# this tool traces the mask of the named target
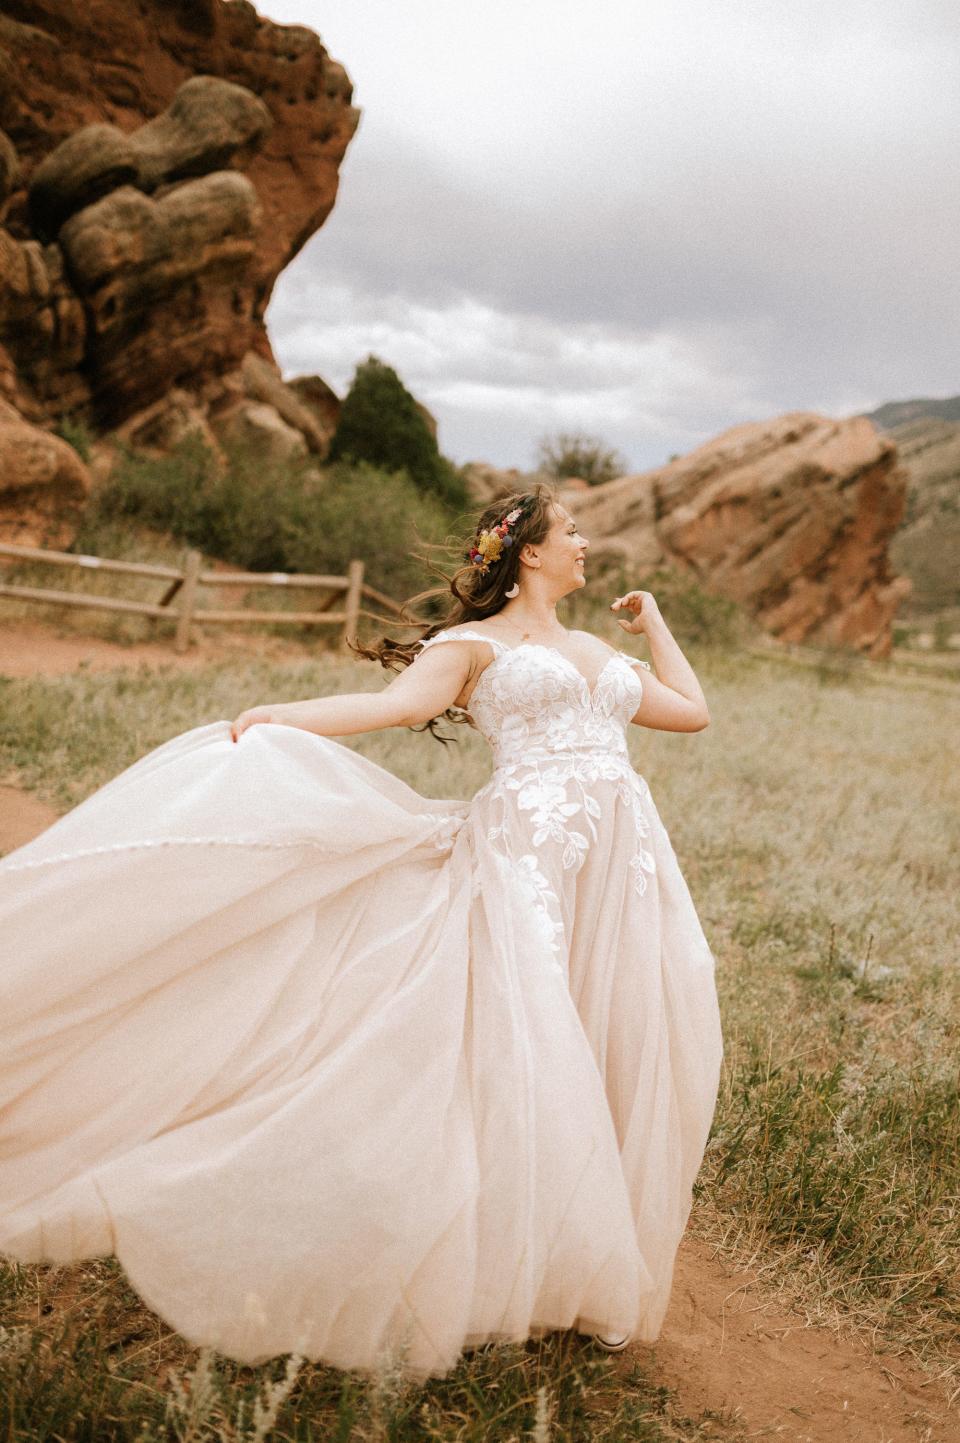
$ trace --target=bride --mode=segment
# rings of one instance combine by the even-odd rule
[[[17,1261],[66,1263],[113,1253],[148,1306],[189,1340],[252,1365],[287,1351],[342,1367],[371,1368],[398,1354],[421,1376],[449,1371],[464,1347],[574,1327],[613,1348],[658,1338],[715,1106],[722,1052],[713,958],[648,786],[628,760],[626,725],[694,733],[710,721],[702,689],[648,591],[629,591],[610,606],[624,632],[647,635],[656,671],[590,634],[563,628],[555,603],[583,585],[588,543],[548,487],[489,506],[452,586],[451,614],[412,644],[385,639],[362,652],[401,672],[382,691],[259,706],[179,735],[149,753],[0,864],[0,1252]],[[491,778],[469,802],[429,799],[333,738],[390,726],[434,728],[440,717],[471,721],[494,751]]]

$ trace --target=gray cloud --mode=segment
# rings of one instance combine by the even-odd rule
[[[744,26],[704,32],[681,31],[667,10],[648,36],[637,26],[638,7],[607,6],[603,14],[640,38],[633,56],[606,51],[583,60],[581,88],[565,104],[532,66],[528,82],[529,129],[505,127],[494,105],[480,117],[451,112],[432,138],[409,95],[371,101],[341,172],[341,192],[331,218],[281,280],[268,317],[277,352],[287,370],[318,370],[341,387],[369,349],[389,360],[439,416],[442,442],[451,453],[527,465],[536,434],[563,426],[598,430],[642,467],[739,421],[799,407],[844,414],[893,396],[959,390],[956,355],[960,289],[954,255],[960,188],[953,159],[960,130],[960,44],[950,6],[929,3],[906,14],[873,1],[772,12],[760,27],[746,4],[733,7]],[[573,61],[563,50],[552,77],[565,76]],[[610,58],[606,88],[595,61]],[[673,41],[669,55],[654,49],[666,35]]]

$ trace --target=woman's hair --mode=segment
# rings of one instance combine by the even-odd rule
[[[491,616],[500,611],[506,599],[505,593],[518,581],[520,566],[519,554],[525,544],[538,544],[544,541],[555,520],[556,490],[546,483],[536,483],[532,489],[499,498],[484,509],[477,519],[473,538],[498,524],[514,509],[523,506],[523,514],[508,528],[512,544],[504,548],[499,559],[485,571],[471,561],[460,565],[451,576],[428,557],[423,557],[430,570],[445,583],[417,594],[403,603],[402,612],[413,619],[411,609],[422,603],[448,598],[447,613],[439,621],[423,622],[419,637],[401,641],[386,636],[368,645],[356,642],[350,646],[359,656],[379,661],[386,668],[398,672],[413,662],[420,653],[419,642],[453,626]],[[449,740],[437,730],[437,721],[470,722],[461,710],[447,709],[441,716],[411,730],[428,730],[441,742]],[[465,548],[462,543],[458,547],[450,546],[429,548],[463,556]]]

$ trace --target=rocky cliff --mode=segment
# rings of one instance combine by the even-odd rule
[[[898,463],[896,446],[865,419],[832,420],[814,413],[794,412],[767,422],[739,425],[659,469],[570,495],[569,503],[598,555],[625,563],[639,576],[658,565],[673,564],[696,575],[706,589],[742,603],[768,631],[784,640],[848,647],[879,658],[891,647],[891,620],[911,583],[891,573],[887,547],[903,515],[907,477]]]
[[[204,430],[211,422],[286,436],[286,444],[322,451],[330,431],[330,415],[282,385],[264,328],[263,315],[278,274],[329,214],[337,194],[338,168],[359,120],[348,77],[311,30],[264,21],[246,0],[88,0],[5,0],[0,27],[0,395],[7,404],[0,423],[47,426],[68,415],[100,430],[125,425],[132,440],[142,413],[150,436],[162,444],[187,426]],[[23,494],[33,483],[5,472],[0,489]]]

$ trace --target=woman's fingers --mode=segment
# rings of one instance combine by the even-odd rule
[[[266,719],[260,709],[250,709],[240,714],[231,724],[231,735],[234,742],[238,741],[243,732],[258,721]]]
[[[624,607],[629,607],[631,610],[638,611],[642,608],[644,592],[638,590],[634,590],[627,593],[623,596],[615,599],[611,609],[615,610]]]

